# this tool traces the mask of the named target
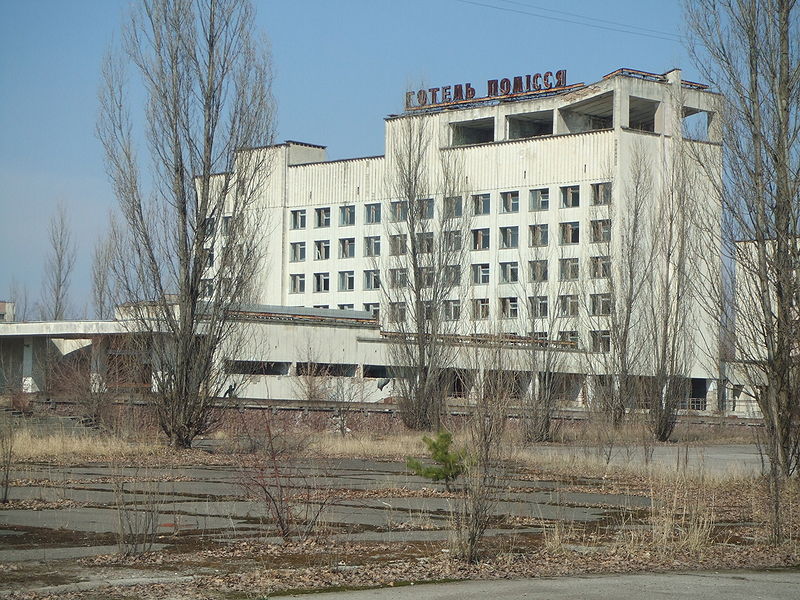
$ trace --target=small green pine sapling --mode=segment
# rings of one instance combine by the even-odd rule
[[[431,459],[437,464],[431,465],[425,465],[418,459],[407,457],[406,465],[414,474],[431,480],[435,482],[444,481],[446,491],[450,491],[450,483],[464,472],[464,451],[451,451],[452,434],[447,432],[439,432],[435,438],[423,437],[423,441],[427,446]]]

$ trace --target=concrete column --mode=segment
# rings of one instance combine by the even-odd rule
[[[33,393],[41,391],[34,373],[35,367],[34,338],[31,336],[25,336],[23,344],[22,379],[22,391],[26,393]]]
[[[623,92],[618,89],[614,91],[613,100],[613,125],[614,129],[618,130],[629,127],[630,115],[630,98],[628,94]]]
[[[107,336],[93,338],[91,348],[90,381],[90,386],[92,393],[101,393],[106,391],[107,367],[107,362],[109,341]]]

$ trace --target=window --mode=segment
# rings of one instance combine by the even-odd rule
[[[372,204],[365,204],[365,224],[379,224],[381,221],[381,203],[374,203]]]
[[[363,303],[363,310],[372,314],[373,318],[379,319],[380,313],[380,307],[379,303]]]
[[[543,247],[548,245],[549,241],[549,229],[547,224],[537,224],[529,226],[529,245],[532,247]]]
[[[573,330],[567,331],[560,331],[558,336],[559,341],[569,343],[573,345],[577,345],[578,341],[578,332]]]
[[[295,230],[300,229],[306,229],[306,210],[302,210],[295,210],[291,211],[291,229]]]
[[[340,238],[339,243],[339,258],[351,258],[355,257],[355,238]]]
[[[354,305],[352,304],[338,304],[338,309],[341,310],[352,310],[354,309]]]
[[[420,287],[432,287],[434,282],[434,267],[419,267],[419,282]]]
[[[519,276],[519,268],[517,262],[504,262],[500,263],[501,283],[513,283],[518,282]]]
[[[566,245],[579,244],[579,222],[567,222],[560,224],[561,228],[561,244]]]
[[[315,243],[315,249],[314,260],[325,260],[330,258],[330,240],[316,240]]]
[[[501,213],[515,213],[519,212],[519,191],[501,192]]]
[[[476,229],[472,230],[472,235],[473,239],[472,250],[484,250],[489,249],[490,239],[490,231],[487,227],[486,229]]]
[[[396,268],[390,270],[390,286],[393,288],[402,288],[406,287],[408,282],[407,271],[405,268]]]
[[[559,316],[564,317],[574,317],[578,315],[578,295],[559,295]]]
[[[444,231],[444,237],[445,245],[447,250],[455,252],[460,250],[462,246],[462,236],[460,231]]]
[[[489,318],[489,299],[485,298],[481,299],[476,299],[472,301],[472,313],[473,319],[480,320]]]
[[[548,279],[548,260],[535,260],[533,261],[529,261],[530,277],[530,281],[538,283],[541,282],[546,282]]]
[[[572,208],[579,207],[580,201],[579,186],[574,186],[561,187],[561,204],[562,208]]]
[[[559,260],[559,273],[561,281],[571,281],[579,279],[579,258],[567,258]]]
[[[305,274],[290,274],[290,293],[296,294],[305,292]]]
[[[530,190],[529,199],[529,211],[540,211],[549,209],[549,188],[542,188],[540,189],[534,189]]]
[[[356,214],[356,210],[355,206],[352,205],[340,206],[340,226],[350,226],[355,224]]]
[[[339,271],[339,291],[353,291],[355,288],[355,282],[354,271]]]
[[[417,247],[419,253],[433,253],[434,238],[432,232],[423,232],[417,234]]]
[[[232,216],[222,216],[222,234],[225,238],[229,235],[231,227],[231,222]]]
[[[305,261],[306,257],[306,242],[295,242],[290,244],[290,262],[301,262]]]
[[[452,321],[460,319],[460,300],[445,300],[443,303],[443,316],[444,320],[448,320]]]
[[[610,315],[612,306],[611,301],[611,293],[602,293],[600,294],[590,294],[590,302],[591,314],[597,316]]]
[[[417,201],[417,206],[419,213],[419,217],[422,219],[432,219],[434,216],[434,199],[422,199]]]
[[[590,331],[591,349],[594,352],[610,352],[611,340],[610,331],[606,330],[596,330],[594,331]]]
[[[330,288],[329,273],[314,273],[314,292],[327,292]]]
[[[486,215],[490,214],[490,194],[481,194],[472,196],[473,208],[473,215]]]
[[[406,241],[407,237],[406,234],[399,234],[390,236],[390,254],[395,256],[400,255],[405,255],[407,251],[407,246]]]
[[[609,242],[611,239],[611,220],[607,219],[600,220],[595,220],[591,221],[591,241],[595,243],[600,242]]]
[[[516,318],[518,315],[518,297],[504,297],[500,299],[500,304],[501,314],[502,318]]]
[[[451,218],[461,217],[463,213],[462,199],[459,195],[455,197],[449,197],[444,199],[444,218],[448,219]]]
[[[319,208],[315,210],[315,225],[317,228],[330,227],[330,222],[331,212],[330,208]]]
[[[425,320],[432,320],[434,315],[434,307],[432,301],[422,301],[422,318]]]
[[[329,309],[329,305],[314,305],[313,308],[318,309]]]
[[[547,331],[532,331],[534,332],[530,332],[532,337],[536,340],[539,341],[547,341],[549,340],[549,336]]]
[[[364,238],[364,255],[368,257],[375,257],[380,256],[380,236],[369,236]]]
[[[599,205],[609,205],[611,201],[612,184],[609,182],[592,184],[592,204],[596,206]]]
[[[518,248],[519,228],[516,226],[512,227],[500,227],[500,240],[501,248],[503,249]]]
[[[392,221],[395,222],[406,221],[408,212],[408,201],[393,201],[390,205],[390,216]]]
[[[405,302],[391,302],[389,305],[389,321],[393,323],[405,322],[406,318],[406,306]]]
[[[379,270],[375,269],[376,270],[364,270],[364,290],[374,290],[380,288],[380,279]]]
[[[203,235],[209,238],[215,236],[215,228],[216,222],[214,217],[208,217],[203,220],[202,227]]]
[[[213,279],[201,279],[200,283],[201,297],[208,298],[213,297],[214,292]]]
[[[481,285],[484,284],[488,284],[490,279],[490,268],[489,264],[472,264],[472,274],[473,284]]]
[[[609,256],[593,256],[591,259],[591,277],[596,279],[599,278],[610,278],[610,268],[611,264]]]
[[[529,298],[530,315],[534,318],[548,317],[548,296],[533,296]]]
[[[214,265],[215,257],[214,248],[210,248],[206,250],[206,267],[213,267]]]
[[[461,265],[447,265],[444,269],[443,275],[444,279],[443,284],[451,286],[456,286],[460,285],[461,281]]]

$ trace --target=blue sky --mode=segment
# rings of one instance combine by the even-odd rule
[[[405,89],[471,82],[482,95],[488,79],[566,68],[569,82],[591,82],[622,66],[656,72],[682,67],[687,80],[697,76],[679,39],[684,24],[679,0],[558,1],[525,0],[255,0],[259,28],[271,41],[275,74],[274,93],[278,106],[278,140],[291,139],[326,145],[332,159],[383,153],[383,117],[401,111]],[[0,200],[0,299],[8,295],[12,278],[27,287],[32,300],[38,297],[46,246],[46,223],[59,201],[67,207],[78,244],[78,261],[72,284],[74,310],[79,316],[88,310],[89,267],[92,248],[115,202],[105,175],[100,145],[94,134],[100,65],[109,43],[118,34],[130,0],[0,0]]]

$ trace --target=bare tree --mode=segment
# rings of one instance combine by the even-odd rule
[[[239,307],[252,297],[254,277],[261,264],[260,217],[251,210],[269,172],[269,150],[258,147],[272,142],[273,130],[270,59],[266,48],[252,39],[253,9],[245,0],[147,0],[135,9],[129,24],[124,28],[122,49],[104,64],[98,132],[106,153],[107,169],[118,199],[123,227],[115,244],[112,270],[117,299],[125,304],[126,318],[152,355],[152,371],[159,425],[174,447],[186,447],[215,424],[214,402],[226,380],[220,351],[233,347]],[[144,177],[136,151],[132,110],[125,86],[128,63],[139,76],[147,96],[144,118],[150,172]]]
[[[800,97],[797,92],[800,63],[800,9],[795,0],[696,0],[687,4],[691,49],[701,73],[724,95],[724,109],[719,116],[724,144],[724,173],[715,192],[723,199],[723,233],[708,232],[726,252],[728,263],[735,265],[736,299],[736,369],[747,382],[764,419],[766,438],[765,450],[770,460],[772,540],[781,540],[780,490],[783,479],[797,472],[800,465],[800,367],[797,356],[800,333],[800,273],[797,266],[800,261],[800,154],[797,149],[800,132]]]
[[[26,322],[30,317],[30,306],[28,289],[26,285],[15,278],[12,278],[9,288],[9,297],[11,301],[15,303],[14,316],[15,321],[20,322]]]
[[[462,308],[461,284],[466,265],[468,224],[469,220],[460,188],[461,178],[459,165],[452,151],[439,149],[431,133],[432,127],[424,117],[404,116],[392,124],[390,162],[387,186],[391,203],[387,229],[389,244],[381,286],[388,328],[396,332],[390,351],[401,399],[401,411],[405,425],[413,429],[438,428],[442,407],[448,391],[452,365],[456,352],[445,336],[456,332]],[[439,161],[430,160],[433,153],[439,153]]]
[[[48,241],[49,247],[44,269],[41,295],[39,305],[40,318],[44,320],[61,320],[68,316],[70,309],[69,292],[70,282],[76,259],[76,245],[74,241],[65,207],[59,203],[48,225]]]
[[[114,299],[112,262],[114,257],[114,245],[117,238],[117,224],[111,219],[109,232],[103,237],[97,239],[93,250],[91,272],[92,298],[93,309],[95,318],[102,319],[112,318],[114,309],[113,300]]]

